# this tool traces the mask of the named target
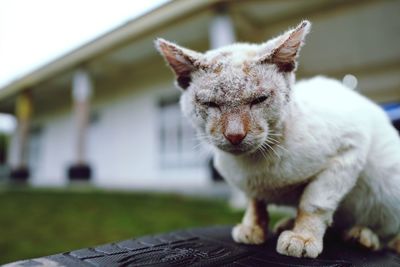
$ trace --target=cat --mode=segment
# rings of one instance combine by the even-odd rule
[[[343,231],[345,239],[350,239],[372,250],[377,250],[386,246],[400,254],[400,137],[381,108],[366,98],[335,80],[320,76],[295,83],[295,73],[297,66],[297,57],[311,26],[310,21],[302,21],[298,26],[262,44],[239,43],[202,53],[191,50],[160,38],[155,41],[156,47],[176,75],[177,86],[182,90],[180,102],[183,114],[189,119],[197,131],[214,149],[214,165],[227,182],[243,191],[249,200],[242,222],[233,228],[232,237],[237,243],[260,244],[266,241],[268,233],[268,217],[266,205],[270,203],[296,206],[297,210],[296,218],[281,225],[284,229],[279,236],[276,248],[278,253],[290,256],[315,258],[323,251],[323,237],[328,227],[332,225]]]

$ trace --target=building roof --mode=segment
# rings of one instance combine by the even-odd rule
[[[3,102],[17,93],[22,90],[33,88],[38,84],[63,72],[68,71],[88,62],[99,56],[103,55],[109,51],[117,49],[125,44],[141,37],[149,32],[154,31],[158,28],[164,27],[183,17],[190,16],[196,12],[200,12],[206,8],[218,2],[213,0],[208,1],[196,0],[184,1],[172,1],[165,4],[160,7],[149,12],[124,24],[124,25],[114,30],[110,31],[82,46],[81,46],[41,67],[36,69],[25,75],[0,88],[0,101]]]
[[[306,47],[302,51],[300,75],[305,76],[323,73],[340,78],[347,73],[364,76],[360,83],[366,94],[380,101],[400,100],[400,77],[400,57],[398,50],[400,38],[396,33],[400,25],[396,12],[400,7],[399,1],[382,2],[353,0],[326,0],[272,1],[250,0],[175,0],[167,3],[86,44],[19,78],[0,89],[0,112],[12,113],[16,95],[22,90],[32,89],[36,110],[46,112],[70,100],[70,82],[72,73],[76,68],[83,67],[89,70],[95,81],[96,90],[105,90],[121,79],[136,79],[139,84],[156,72],[165,77],[170,74],[153,48],[153,40],[158,36],[201,50],[208,49],[208,29],[209,23],[218,11],[225,10],[232,18],[238,40],[260,42],[298,23],[302,18],[307,18],[315,23]],[[377,75],[378,79],[368,80],[371,75]]]

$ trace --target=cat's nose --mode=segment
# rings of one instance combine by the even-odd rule
[[[229,133],[225,135],[225,138],[233,145],[239,145],[243,140],[246,136],[246,133]]]

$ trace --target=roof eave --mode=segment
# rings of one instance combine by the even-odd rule
[[[13,81],[0,89],[0,101],[13,95],[24,89],[30,88],[43,81],[63,71],[73,68],[91,60],[93,58],[100,54],[120,46],[136,37],[143,35],[156,29],[161,26],[169,23],[180,18],[205,9],[214,4],[225,1],[217,0],[179,0],[169,2],[156,9],[137,18],[116,29],[109,32],[80,47],[29,73]]]

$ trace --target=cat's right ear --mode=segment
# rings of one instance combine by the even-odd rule
[[[297,27],[266,43],[266,47],[268,47],[269,52],[264,55],[260,58],[259,62],[264,63],[275,64],[281,72],[291,72],[295,70],[297,66],[297,58],[301,47],[303,46],[305,37],[310,31],[311,24],[308,20],[303,20]]]
[[[155,45],[157,49],[164,58],[175,74],[177,79],[177,83],[182,89],[186,89],[190,85],[191,81],[191,73],[196,70],[200,67],[200,63],[201,54],[192,50],[187,49],[179,46],[173,43],[160,38],[155,41]]]

